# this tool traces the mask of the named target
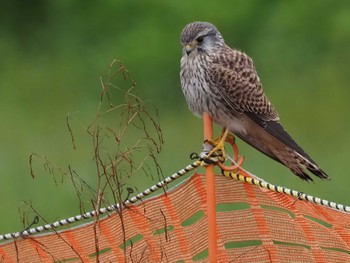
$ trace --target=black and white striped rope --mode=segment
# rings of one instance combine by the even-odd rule
[[[115,211],[120,211],[129,205],[134,204],[148,196],[152,193],[160,189],[184,175],[200,166],[206,166],[209,164],[216,164],[220,160],[220,156],[216,156],[208,159],[205,152],[199,156],[197,155],[193,158],[199,158],[198,160],[189,165],[154,185],[140,193],[126,200],[120,204],[115,204],[96,210],[57,221],[41,226],[28,229],[18,232],[14,232],[0,235],[0,241],[14,239],[20,237],[25,237],[34,234],[40,233],[49,230],[54,229],[83,220],[85,220],[100,215]],[[350,207],[332,202],[297,191],[283,187],[274,185],[256,177],[255,178],[227,171],[223,171],[222,174],[226,177],[244,182],[267,189],[273,191],[293,196],[301,200],[303,200],[344,212],[350,212]]]
[[[180,177],[200,166],[205,164],[202,160],[198,160],[182,169],[147,189],[140,193],[126,200],[120,204],[115,204],[102,208],[98,210],[94,210],[89,212],[64,219],[60,220],[41,226],[31,228],[18,232],[14,232],[0,235],[0,241],[14,239],[20,237],[25,237],[34,234],[40,233],[49,230],[54,229],[83,220],[95,217],[95,216],[104,214],[115,211],[120,211],[129,205],[134,204],[148,196],[152,193],[162,188],[168,184],[174,181]]]
[[[350,206],[347,206],[330,201],[309,195],[299,191],[294,190],[284,187],[271,184],[263,180],[256,178],[246,176],[241,174],[237,174],[232,172],[226,171],[222,171],[222,174],[226,177],[241,181],[253,185],[272,191],[289,195],[297,198],[300,200],[304,200],[313,203],[331,208],[339,211],[344,212],[350,213]]]

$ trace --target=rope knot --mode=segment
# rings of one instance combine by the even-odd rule
[[[211,151],[214,147],[213,145],[206,141],[205,141],[203,145],[203,149],[201,153],[199,155],[200,159],[203,161],[204,165],[216,164],[225,162],[225,159],[221,150],[219,150],[208,156]]]

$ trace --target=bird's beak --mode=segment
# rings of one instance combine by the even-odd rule
[[[186,44],[184,48],[187,55],[188,55],[192,52],[192,48],[191,44]]]

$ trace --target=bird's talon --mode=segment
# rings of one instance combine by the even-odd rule
[[[226,156],[225,146],[225,142],[229,133],[228,129],[224,129],[222,133],[218,138],[214,140],[208,139],[204,141],[203,150],[205,152],[210,152],[207,154],[207,158],[216,157],[217,159],[218,157],[220,162],[224,162],[226,160],[227,154]]]

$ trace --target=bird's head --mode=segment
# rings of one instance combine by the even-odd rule
[[[213,52],[224,45],[224,40],[220,33],[213,24],[206,22],[194,22],[185,26],[181,34],[181,43],[183,47],[183,55],[187,54],[189,56],[192,54],[196,55],[197,54],[203,52],[207,54]]]

